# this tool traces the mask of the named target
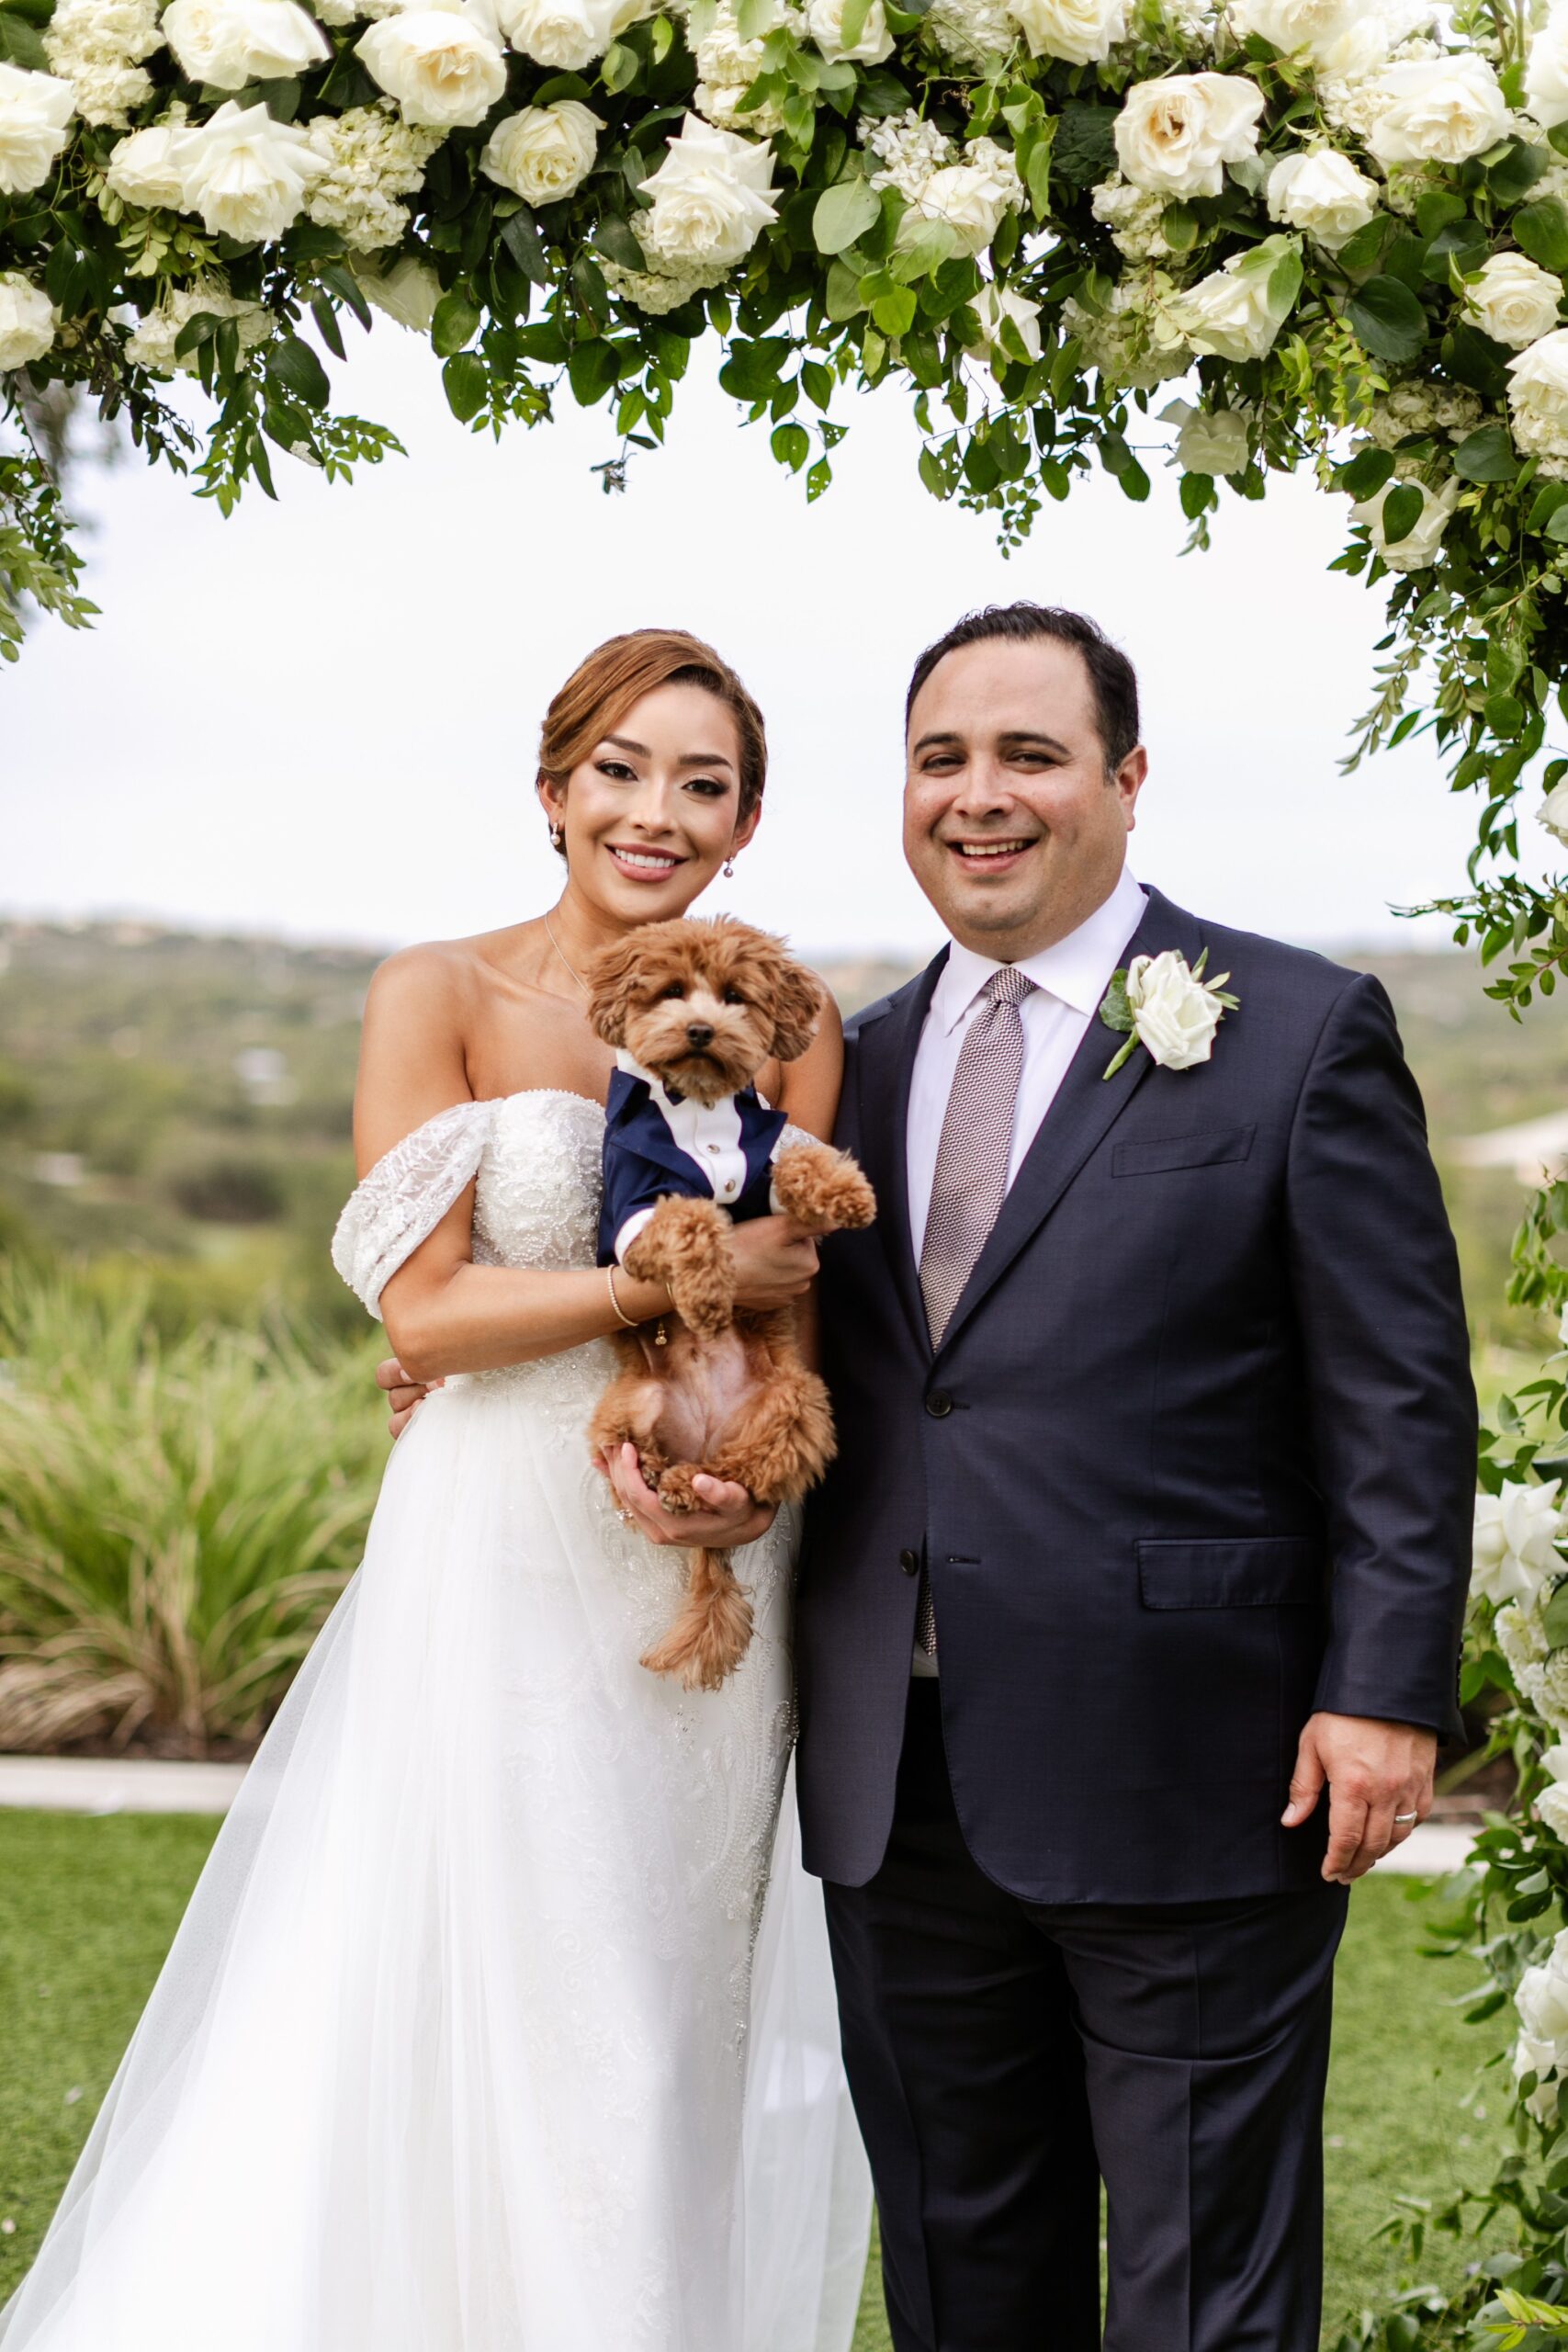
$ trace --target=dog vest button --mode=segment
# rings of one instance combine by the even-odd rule
[[[906,1575],[912,1577],[918,1575],[920,1564],[919,1552],[907,1548],[900,1552],[899,1564]]]
[[[953,1401],[950,1394],[944,1390],[938,1389],[931,1392],[926,1399],[926,1410],[931,1417],[939,1419],[947,1417],[953,1409]]]

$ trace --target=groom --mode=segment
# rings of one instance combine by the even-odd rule
[[[1117,2352],[1316,2352],[1321,2296],[1321,2124],[1334,1961],[1350,1883],[1428,1810],[1437,1739],[1452,1727],[1477,1427],[1456,1260],[1416,1092],[1380,983],[1303,952],[1196,919],[1132,879],[1124,856],[1145,771],[1133,667],[1087,618],[1021,604],[964,619],[917,663],[908,702],[905,854],[951,938],[927,972],[851,1023],[840,1131],[878,1188],[878,1225],[824,1244],[823,1343],[841,1450],[808,1515],[797,1617],[804,1860],[825,1881],[848,2070],[879,2194],[887,2302],[897,2352],[1077,2352],[1099,2343],[1097,2159],[1109,2199],[1107,2346]],[[1118,972],[1156,957],[1157,999],[1133,1049],[1098,1016]]]

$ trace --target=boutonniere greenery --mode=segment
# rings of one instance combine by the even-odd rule
[[[1103,1023],[1127,1038],[1102,1075],[1110,1080],[1141,1043],[1156,1065],[1178,1069],[1188,1069],[1211,1058],[1214,1035],[1226,1010],[1237,1009],[1239,999],[1224,991],[1228,973],[1208,981],[1203,977],[1209,953],[1206,947],[1194,968],[1176,950],[1135,957],[1126,968],[1116,971],[1098,1011]]]

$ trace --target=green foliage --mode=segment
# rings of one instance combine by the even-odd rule
[[[0,1279],[0,1354],[8,1363],[6,1411],[0,1418],[0,1749],[51,1748],[80,1739],[140,1740],[164,1752],[196,1755],[259,1735],[360,1555],[385,1452],[367,1378],[375,1347],[329,1358],[295,1341],[208,1329],[165,1344],[149,1328],[143,1297],[109,1310],[72,1281],[12,1271]]]

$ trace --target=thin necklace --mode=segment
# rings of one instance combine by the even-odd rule
[[[587,984],[566,956],[555,935],[547,910],[543,918],[547,933],[555,954],[586,996],[592,994]]]

